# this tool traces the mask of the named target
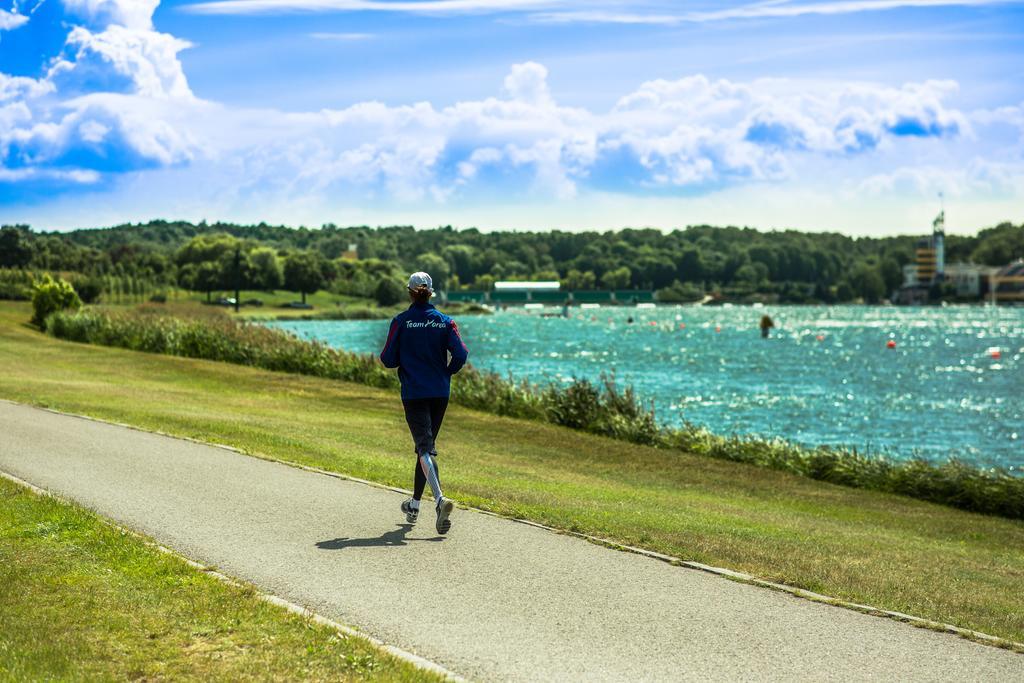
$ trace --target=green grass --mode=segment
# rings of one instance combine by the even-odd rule
[[[533,386],[467,366],[452,385],[452,404],[504,416],[537,420],[634,443],[756,465],[841,485],[903,495],[973,511],[1024,520],[1024,479],[1005,471],[993,471],[955,460],[938,465],[921,460],[895,461],[845,449],[807,448],[777,438],[723,437],[689,423],[677,428],[657,424],[652,410],[643,406],[630,387],[620,388],[607,378],[596,384],[580,378],[566,385]],[[385,389],[398,387],[397,374],[382,367],[373,355],[351,353],[255,324],[241,324],[220,310],[207,307],[188,310],[171,304],[116,310],[90,310],[55,313],[46,320],[47,333],[64,340],[231,363],[352,382]]]
[[[1024,522],[970,513],[899,496],[837,486],[763,468],[617,441],[547,424],[518,420],[452,407],[439,440],[440,458],[447,488],[464,503],[740,571],[848,600],[904,612],[1024,642]],[[69,343],[49,338],[23,324],[30,312],[26,305],[4,303],[0,308],[0,397],[235,446],[259,456],[300,463],[407,488],[412,450],[396,392],[312,377],[270,372],[248,367]]]
[[[260,600],[252,588],[230,586],[108,524],[81,507],[38,495],[0,478],[0,680],[324,680],[432,681],[441,679],[385,654],[367,641],[347,636]]]
[[[241,306],[237,315],[231,306],[206,305],[206,294],[177,289],[168,291],[167,308],[186,314],[200,310],[214,309],[225,311],[233,317],[252,321],[298,319],[388,319],[406,308],[407,304],[382,307],[373,299],[337,294],[322,290],[307,296],[307,302],[313,309],[299,309],[285,308],[281,306],[294,301],[301,301],[301,295],[290,291],[280,290],[269,292],[253,290],[244,290],[240,292],[241,301],[258,300],[263,302],[263,306]],[[477,304],[453,303],[444,307],[444,311],[456,315],[478,314],[485,311]],[[106,304],[103,306],[115,309],[129,308],[139,305],[141,300],[123,304]],[[235,297],[233,291],[212,292],[212,300]]]
[[[258,313],[266,309],[274,309],[291,302],[299,302],[302,298],[300,293],[283,290],[270,291],[244,290],[241,293],[241,301],[256,299],[263,301],[263,307],[242,307],[245,311]],[[316,309],[331,308],[348,303],[372,303],[372,300],[343,295],[334,294],[323,289],[315,293],[307,294],[306,301]],[[175,300],[188,301],[202,302],[206,301],[206,293],[181,290]],[[234,291],[225,290],[212,292],[212,301],[224,297],[229,298],[234,296]]]

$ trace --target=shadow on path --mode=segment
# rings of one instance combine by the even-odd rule
[[[338,550],[350,547],[382,547],[405,546],[411,541],[439,542],[445,539],[441,536],[430,538],[419,538],[409,539],[405,537],[413,528],[413,524],[400,524],[397,529],[383,533],[380,537],[368,538],[347,538],[343,537],[331,540],[320,541],[315,544],[318,548],[326,550]]]

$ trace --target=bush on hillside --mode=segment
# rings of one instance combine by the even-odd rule
[[[374,291],[374,297],[378,304],[383,307],[392,306],[401,303],[405,298],[405,292],[400,284],[392,278],[388,277],[383,277],[379,279]]]
[[[100,277],[76,274],[70,277],[70,284],[78,295],[82,302],[86,304],[95,303],[99,298],[103,291],[104,283]]]
[[[54,280],[48,273],[42,280],[35,284],[32,298],[33,312],[32,322],[45,330],[47,323],[47,318],[54,313],[69,309],[78,310],[82,305],[81,300],[71,285],[63,279]]]
[[[716,435],[690,423],[674,429],[657,424],[652,409],[645,409],[631,388],[619,389],[610,377],[597,384],[579,378],[564,386],[539,387],[468,366],[453,380],[451,402],[503,416],[542,421],[621,440],[770,468],[836,484],[898,494],[978,512],[1024,520],[1024,479],[1002,470],[985,470],[954,460],[939,466],[922,460],[898,461],[864,455],[854,450],[802,447],[780,439]],[[77,313],[59,312],[50,317],[48,332],[56,337],[75,341],[256,366],[271,370],[320,376],[384,388],[398,388],[397,375],[381,366],[374,356],[342,351],[277,330],[233,320],[219,311],[181,319],[165,313],[162,307],[149,306],[126,312],[111,313],[88,310]]]
[[[0,271],[0,299],[26,301],[31,299],[33,288],[35,281],[33,274],[29,271],[18,269],[1,268]]]

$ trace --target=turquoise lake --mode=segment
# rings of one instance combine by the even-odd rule
[[[841,445],[895,457],[918,456],[940,461],[953,456],[984,466],[1000,466],[1024,472],[1024,308],[946,307],[693,307],[573,309],[570,319],[543,317],[536,311],[511,310],[490,316],[466,316],[457,320],[475,366],[542,383],[568,382],[574,377],[596,378],[613,372],[617,383],[632,385],[645,403],[652,402],[659,419],[667,425],[687,420],[721,433],[777,436],[808,445]],[[387,333],[388,321],[302,321],[271,324],[349,351],[378,353]],[[767,313],[777,325],[769,339],[761,339],[757,322]]]

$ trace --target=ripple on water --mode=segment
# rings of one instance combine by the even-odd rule
[[[617,382],[632,384],[645,402],[653,399],[658,418],[667,423],[694,422],[721,433],[776,435],[810,444],[842,445],[898,456],[943,459],[953,454],[986,465],[1024,468],[1024,390],[1024,308],[765,307],[756,309],[738,306],[730,308],[603,309],[583,312],[570,319],[545,319],[515,311],[459,320],[474,365],[538,382],[569,382],[575,377],[597,378],[602,372],[614,372]],[[378,352],[388,328],[384,321],[310,321],[273,324],[353,351]],[[756,324],[766,312],[777,324],[771,339],[760,340]],[[896,349],[886,349],[887,340],[896,341]]]

